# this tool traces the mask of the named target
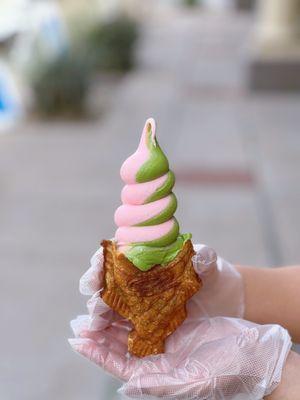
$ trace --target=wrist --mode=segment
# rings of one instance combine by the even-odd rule
[[[298,400],[300,395],[300,355],[294,351],[290,351],[283,369],[280,383],[274,391],[263,399],[267,400]]]

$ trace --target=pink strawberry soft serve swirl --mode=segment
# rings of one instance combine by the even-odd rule
[[[174,249],[178,250],[179,225],[176,219],[173,215],[177,207],[177,201],[172,189],[175,181],[174,175],[169,169],[169,164],[156,139],[156,127],[154,119],[150,118],[146,121],[138,148],[123,164],[120,171],[121,177],[125,184],[121,194],[122,204],[115,212],[115,222],[118,228],[115,234],[115,240],[119,250],[129,257],[134,247],[135,261],[137,253],[144,259],[147,252],[147,259],[152,258],[157,260],[168,254],[169,259],[171,249],[174,254]]]

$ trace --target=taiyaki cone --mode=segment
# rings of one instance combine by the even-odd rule
[[[132,322],[133,328],[128,337],[128,349],[131,354],[141,357],[164,352],[165,339],[174,332],[187,316],[186,305],[187,300],[199,290],[202,284],[193,267],[192,260],[194,252],[191,240],[186,241],[182,249],[173,261],[164,266],[158,265],[145,272],[138,269],[129,261],[123,253],[119,253],[114,242],[105,240],[101,243],[104,249],[104,287],[102,293],[103,301],[122,316]]]

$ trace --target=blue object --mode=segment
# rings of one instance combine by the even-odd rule
[[[14,81],[12,76],[9,70],[1,65],[0,72],[0,128],[4,126],[8,123],[15,122],[20,115],[20,105],[18,96],[18,92]]]

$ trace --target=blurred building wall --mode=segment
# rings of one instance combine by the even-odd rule
[[[289,46],[293,43],[299,41],[300,21],[300,0],[262,0],[258,2],[258,6],[257,35],[263,46],[270,46],[274,47]]]
[[[300,0],[259,0],[257,9],[256,32],[253,47],[253,52],[250,67],[250,74],[249,78],[250,87],[254,89],[277,90],[287,90],[300,91]]]

